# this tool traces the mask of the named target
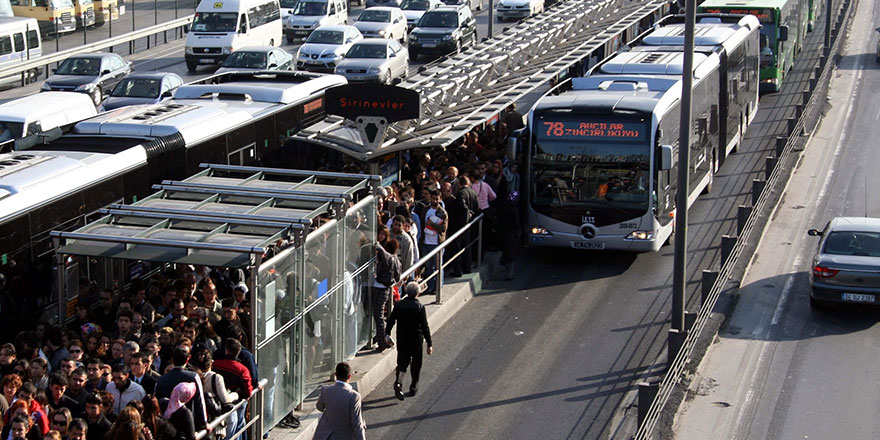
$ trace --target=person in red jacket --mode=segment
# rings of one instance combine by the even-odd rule
[[[28,404],[31,420],[35,422],[41,433],[44,435],[49,431],[49,424],[48,417],[39,402],[34,399],[36,393],[36,389],[33,384],[29,382],[25,382],[19,389],[17,393],[18,400],[22,400]]]
[[[236,359],[237,359],[242,349],[242,344],[238,339],[230,337],[225,339],[224,344],[224,356],[214,360],[212,368],[216,373],[221,375],[228,390],[237,393],[241,399],[248,399],[254,389],[251,376],[247,367]],[[227,432],[232,433],[237,432],[243,428],[246,422],[245,418],[247,405],[242,405],[238,411],[237,426],[233,427],[227,427]],[[244,433],[239,439],[246,440]]]

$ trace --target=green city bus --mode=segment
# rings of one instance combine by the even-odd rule
[[[797,54],[802,47],[808,28],[810,0],[707,0],[698,7],[697,13],[749,14],[756,16],[761,23],[760,92],[778,92],[786,73],[793,65]]]

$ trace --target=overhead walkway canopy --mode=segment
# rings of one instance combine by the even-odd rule
[[[507,106],[551,83],[551,79],[563,79],[569,71],[582,72],[587,68],[584,64],[593,63],[609,55],[647,30],[668,11],[668,0],[568,0],[539,15],[523,21],[494,37],[431,66],[404,81],[401,86],[421,93],[421,115],[419,119],[389,124],[384,142],[374,148],[369,148],[354,124],[337,116],[332,116],[297,133],[294,139],[307,141],[343,152],[362,161],[392,152],[423,147],[445,147],[459,139],[467,132],[499,115]]]
[[[151,262],[153,269],[162,269],[167,264],[189,264],[245,270],[251,314],[248,346],[254,351],[260,376],[269,382],[252,402],[251,417],[258,417],[258,437],[264,428],[273,426],[329,376],[335,363],[352,358],[371,336],[370,293],[376,229],[378,176],[205,164],[206,170],[182,181],[170,181],[154,186],[156,193],[131,205],[113,205],[101,211],[105,216],[72,232],[52,232],[56,253],[60,314],[62,321],[70,301],[75,301],[77,277],[66,274],[68,257],[84,256],[123,267],[125,262]],[[116,269],[109,286],[124,286],[132,281],[133,273]]]

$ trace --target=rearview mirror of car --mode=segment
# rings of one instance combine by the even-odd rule
[[[816,229],[809,229],[807,232],[809,236],[813,236],[814,237],[823,235],[822,232]]]

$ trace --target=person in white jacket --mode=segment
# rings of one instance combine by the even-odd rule
[[[213,394],[221,405],[232,405],[236,403],[240,397],[238,393],[229,391],[226,386],[223,376],[211,370],[213,360],[211,352],[205,348],[201,348],[196,350],[189,364],[196,369],[204,388],[204,392]],[[213,433],[220,436],[226,440],[230,440],[235,433],[235,427],[238,426],[238,414],[235,410],[226,421],[224,425],[218,426]]]
[[[107,385],[106,389],[114,398],[114,403],[112,408],[113,414],[118,414],[131,400],[142,400],[146,395],[144,388],[129,378],[129,373],[124,364],[117,364],[112,366],[111,375],[112,381]]]

